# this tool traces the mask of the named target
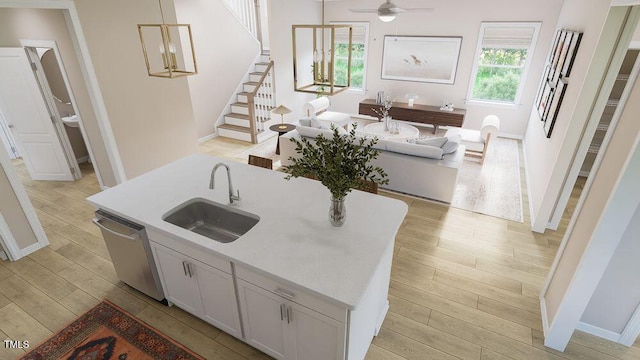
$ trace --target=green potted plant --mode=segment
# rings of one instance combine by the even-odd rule
[[[356,136],[356,126],[347,134],[341,135],[336,127],[332,124],[333,136],[329,138],[321,134],[312,141],[304,137],[299,140],[295,138],[290,138],[296,145],[296,152],[301,155],[297,157],[290,157],[292,164],[285,169],[288,174],[287,179],[294,177],[310,177],[316,179],[329,189],[331,193],[331,204],[329,214],[330,223],[334,226],[340,226],[345,222],[346,210],[344,204],[345,196],[355,188],[360,189],[366,186],[366,180],[378,184],[388,184],[387,174],[381,167],[371,165],[370,161],[378,157],[380,151],[373,147],[377,142],[377,138],[368,139]]]

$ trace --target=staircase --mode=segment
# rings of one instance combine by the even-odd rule
[[[260,61],[254,64],[254,71],[249,73],[248,77],[248,81],[244,82],[240,90],[236,95],[236,102],[230,105],[231,112],[224,115],[224,124],[218,125],[217,130],[218,135],[224,137],[232,138],[254,143],[261,143],[277,134],[267,129],[272,124],[270,111],[275,107],[275,88],[273,72],[273,64],[268,55],[261,55]]]

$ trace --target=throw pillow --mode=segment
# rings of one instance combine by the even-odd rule
[[[437,147],[441,147],[447,142],[447,138],[445,137],[432,137],[434,138],[423,139],[419,139],[415,141],[416,144],[423,145],[428,145]]]
[[[443,152],[441,148],[433,146],[427,145],[419,145],[399,142],[389,141],[386,145],[387,151],[427,158],[438,159],[438,160],[442,159]]]
[[[458,151],[457,150],[459,146],[459,142],[451,141],[447,141],[442,147],[443,154],[450,154],[456,151]]]
[[[306,126],[306,127],[310,127],[311,125],[311,119],[309,118],[303,118],[298,121],[299,125]]]
[[[449,154],[455,152],[458,148],[461,141],[461,137],[458,133],[457,135],[447,136],[446,138],[448,141],[442,146],[443,152],[443,154]]]
[[[327,138],[331,138],[333,135],[333,130],[323,125],[323,128],[319,128],[297,125],[296,129],[301,136],[307,137],[314,138],[321,134],[322,134]],[[346,135],[347,131],[343,128],[337,127],[339,135]]]
[[[316,128],[324,129],[323,128],[324,124],[320,121],[315,118],[311,118],[313,119],[310,119],[310,124],[309,126]]]

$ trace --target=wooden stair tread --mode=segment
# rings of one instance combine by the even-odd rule
[[[244,82],[245,85],[257,85],[260,83],[252,81],[247,81],[249,82]]]
[[[248,107],[248,104],[245,102],[236,102],[230,105],[233,105],[231,106],[247,107]]]
[[[250,133],[250,129],[248,127],[244,127],[235,125],[227,124],[222,124],[217,127],[220,129],[225,129],[240,132],[246,133]]]
[[[251,72],[250,75],[260,75],[264,74],[264,72]]]
[[[218,128],[225,129],[235,131],[246,133],[250,133],[250,129],[248,127],[244,127],[230,124],[222,124],[216,127]],[[260,134],[265,131],[261,130],[256,130],[256,134]]]
[[[238,92],[237,95],[240,95],[247,96],[251,93],[250,92],[242,91],[240,92]],[[267,97],[271,97],[271,94],[258,94],[255,96]]]
[[[265,65],[265,66],[269,65],[269,62],[258,62],[254,64],[257,65]]]
[[[227,116],[239,119],[249,120],[249,115],[235,113],[231,112],[224,115],[225,116]]]

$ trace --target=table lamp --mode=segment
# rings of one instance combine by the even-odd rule
[[[284,114],[292,113],[291,112],[291,110],[285,106],[283,105],[281,105],[272,110],[272,113],[281,115],[281,125],[279,125],[279,128],[282,129],[286,129],[286,125],[284,125]]]
[[[405,96],[406,99],[408,99],[408,106],[413,106],[414,104],[414,100],[418,98],[419,97],[417,94],[413,93],[407,93]]]

